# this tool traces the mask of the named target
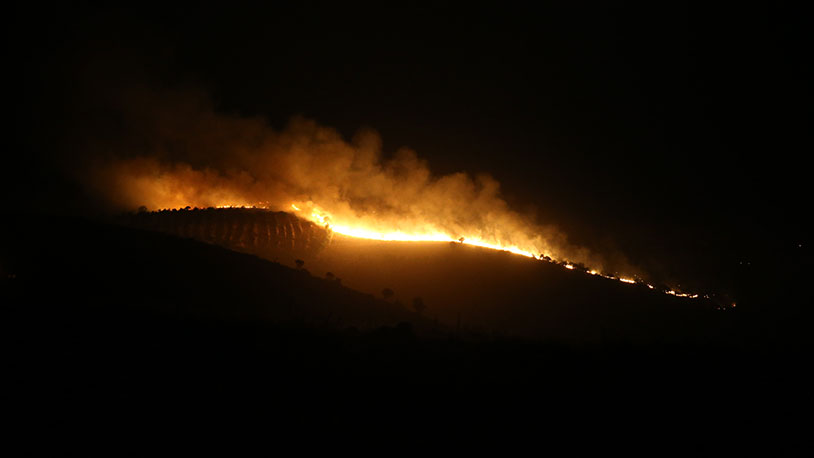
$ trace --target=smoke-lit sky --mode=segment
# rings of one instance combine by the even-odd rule
[[[4,169],[7,201],[74,209],[93,201],[76,168],[120,151],[87,151],[87,132],[95,132],[98,145],[117,145],[122,123],[132,123],[152,97],[200,101],[220,117],[261,120],[272,129],[283,130],[293,115],[336,129],[349,143],[360,127],[379,132],[384,158],[407,146],[438,176],[466,170],[472,176],[487,172],[499,183],[503,198],[514,211],[534,216],[540,224],[557,226],[573,243],[599,253],[622,253],[642,268],[711,279],[730,276],[738,263],[758,253],[804,242],[802,219],[809,206],[808,170],[810,102],[802,13],[777,7],[769,9],[712,8],[702,4],[640,5],[524,9],[501,4],[485,8],[445,5],[422,8],[377,8],[293,3],[250,9],[136,7],[103,9],[68,6],[55,10],[19,7],[6,30],[12,103],[8,109],[16,119]],[[131,109],[124,113],[107,103],[112,97]],[[138,148],[138,139],[127,138],[129,147]]]

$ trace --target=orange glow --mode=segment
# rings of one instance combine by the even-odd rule
[[[509,246],[473,237],[465,237],[461,240],[460,235],[456,236],[434,230],[426,225],[423,232],[391,231],[340,224],[330,224],[331,218],[326,212],[319,209],[314,205],[302,205],[302,207],[310,206],[312,209],[310,213],[305,212],[295,204],[291,204],[291,208],[297,212],[299,216],[318,224],[324,226],[336,233],[352,237],[362,238],[374,240],[389,241],[443,242],[453,242],[509,252],[527,257],[534,258],[534,254],[515,246]]]
[[[441,230],[429,223],[424,224],[397,222],[410,229],[393,229],[374,217],[370,217],[353,222],[336,222],[332,215],[310,201],[290,204],[290,208],[297,216],[317,224],[335,233],[351,237],[382,241],[419,242],[451,242],[508,252],[530,258],[543,260],[544,256],[550,258],[549,262],[559,262],[565,269],[576,270],[576,265],[565,261],[557,261],[548,254],[535,254],[534,246],[526,248],[502,243],[498,240],[488,240],[469,234],[452,234]],[[594,269],[581,268],[588,274],[628,284],[637,284],[635,279],[604,274]],[[257,202],[253,204],[226,204],[216,205],[215,208],[246,208],[269,209],[268,202]],[[685,293],[674,290],[668,290],[663,293],[684,298],[699,298],[698,294]],[[650,290],[656,290],[653,285],[644,283]]]
[[[508,252],[535,259],[538,258],[531,250],[516,246],[503,244],[498,240],[485,240],[465,234],[454,234],[446,233],[429,224],[413,224],[410,231],[406,230],[398,230],[380,229],[382,223],[374,220],[368,227],[364,224],[350,224],[336,223],[332,215],[312,202],[298,204],[291,203],[291,207],[300,217],[318,224],[336,233],[351,237],[385,241],[445,242],[453,242]],[[628,284],[637,284],[635,279],[602,274],[595,270],[587,269],[588,274]],[[692,294],[669,290],[665,293],[684,298],[698,298],[699,294]],[[569,270],[575,270],[576,266],[568,261],[562,265]],[[649,289],[654,290],[654,285],[646,284]]]
[[[470,175],[464,171],[442,175],[433,174],[426,161],[408,148],[400,148],[392,154],[384,154],[380,135],[370,130],[359,131],[353,142],[346,142],[340,132],[304,118],[294,118],[283,131],[275,131],[259,118],[245,119],[221,116],[205,104],[190,111],[182,102],[177,108],[170,103],[168,112],[160,111],[162,123],[148,123],[149,145],[169,145],[154,153],[145,148],[142,155],[111,158],[89,168],[86,183],[89,192],[97,194],[113,208],[131,211],[142,206],[151,209],[176,209],[192,206],[200,208],[250,208],[284,210],[336,233],[351,237],[388,241],[415,241],[456,243],[503,251],[549,262],[563,268],[625,283],[635,283],[633,269],[620,261],[611,261],[588,248],[573,244],[553,225],[542,225],[531,215],[514,211],[501,195],[500,184],[487,174]],[[182,157],[192,157],[189,152],[200,150],[204,162],[173,159],[176,145]],[[192,113],[202,115],[191,122],[184,118]],[[128,107],[127,113],[140,119],[145,113],[132,112]]]

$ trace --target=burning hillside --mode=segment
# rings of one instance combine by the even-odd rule
[[[483,329],[497,328],[532,336],[554,336],[565,339],[595,339],[603,333],[627,333],[625,326],[639,326],[635,320],[647,316],[649,332],[660,334],[669,329],[664,317],[710,311],[718,305],[709,300],[688,301],[657,293],[651,285],[622,278],[609,278],[575,265],[520,256],[510,252],[472,245],[458,241],[398,241],[344,235],[287,213],[255,208],[207,208],[166,210],[125,215],[118,221],[135,227],[190,238],[258,256],[293,267],[305,268],[313,275],[333,282],[341,277],[343,285],[377,297],[385,288],[391,292],[383,297],[403,310],[416,300],[427,306],[427,316],[448,324],[462,322],[469,327]]]
[[[472,175],[462,172],[436,176],[415,152],[404,147],[385,154],[379,134],[363,129],[347,142],[338,131],[302,118],[294,118],[282,131],[271,128],[264,119],[220,114],[215,111],[207,97],[191,92],[154,91],[140,87],[117,91],[102,98],[103,109],[118,113],[121,122],[106,127],[104,136],[76,129],[76,142],[87,154],[71,165],[78,181],[115,213],[131,212],[142,206],[153,211],[161,209],[247,207],[290,213],[332,233],[373,240],[454,242],[516,253],[628,283],[670,281],[662,278],[651,279],[616,249],[601,253],[572,243],[554,225],[541,223],[536,215],[513,210],[501,195],[499,182],[484,174]],[[666,293],[690,296],[676,288],[665,288]],[[221,236],[212,234],[195,238],[210,242]],[[257,240],[272,240],[264,235]]]
[[[120,222],[134,227],[162,232],[189,238],[293,265],[295,259],[302,259],[324,271],[332,271],[349,274],[348,283],[361,290],[375,294],[384,284],[396,285],[418,294],[428,294],[446,302],[456,302],[455,297],[461,295],[461,288],[451,288],[452,294],[438,292],[434,284],[439,282],[444,288],[452,286],[444,272],[460,272],[462,269],[457,260],[452,262],[443,247],[449,245],[481,249],[518,255],[557,267],[563,271],[572,271],[684,298],[699,298],[698,294],[678,291],[665,285],[657,287],[644,281],[602,273],[579,264],[556,260],[516,250],[465,239],[454,240],[442,234],[424,237],[400,233],[381,233],[331,225],[329,219],[312,209],[311,222],[288,212],[277,212],[255,207],[232,207],[200,209],[188,208],[132,213],[121,216]],[[504,260],[484,256],[468,261],[486,265],[479,277],[500,269]],[[292,205],[294,211],[299,215],[305,214],[302,208]],[[509,281],[498,290],[512,288]],[[338,244],[332,248],[331,241],[336,235]],[[435,275],[423,275],[433,269],[438,270]],[[367,259],[363,266],[356,259]]]
[[[79,181],[115,211],[133,211],[142,205],[151,210],[191,207],[257,206],[276,211],[294,211],[301,217],[321,225],[328,223],[334,231],[372,238],[403,240],[458,240],[463,237],[466,242],[532,256],[547,256],[610,271],[636,272],[622,259],[610,260],[583,247],[573,245],[553,225],[540,223],[534,215],[513,211],[501,195],[499,183],[488,175],[461,172],[437,176],[415,152],[404,147],[385,154],[379,134],[364,129],[347,142],[338,131],[301,118],[295,118],[281,131],[270,128],[263,119],[232,116],[216,113],[206,98],[196,94],[131,89],[111,94],[102,102],[124,119],[103,136],[91,131],[78,140],[91,160],[74,164]]]

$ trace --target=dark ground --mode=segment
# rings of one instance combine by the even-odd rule
[[[437,415],[492,421],[505,414],[515,420],[529,414],[541,421],[602,421],[623,414],[669,422],[690,414],[699,429],[720,427],[719,422],[772,422],[759,411],[785,415],[804,409],[810,400],[808,367],[810,335],[767,339],[767,315],[729,311],[732,321],[716,338],[641,342],[622,338],[582,344],[519,338],[504,334],[463,331],[424,318],[411,311],[278,264],[189,240],[82,220],[17,215],[4,227],[2,307],[8,400],[36,424],[64,430],[77,427],[77,418],[91,416],[89,425],[166,424],[183,429],[208,420],[218,412],[240,412],[238,422],[256,415],[292,425],[354,418],[440,421]],[[787,334],[795,328],[785,327],[776,334]]]

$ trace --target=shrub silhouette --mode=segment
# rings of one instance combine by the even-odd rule
[[[420,314],[426,309],[426,307],[421,297],[415,297],[412,304],[415,311]]]
[[[304,263],[304,261],[300,259],[296,259],[295,262],[296,265],[298,269],[303,269]]]
[[[388,288],[384,288],[382,291],[382,296],[383,296],[385,300],[389,301],[394,295],[394,291],[392,289]]]

